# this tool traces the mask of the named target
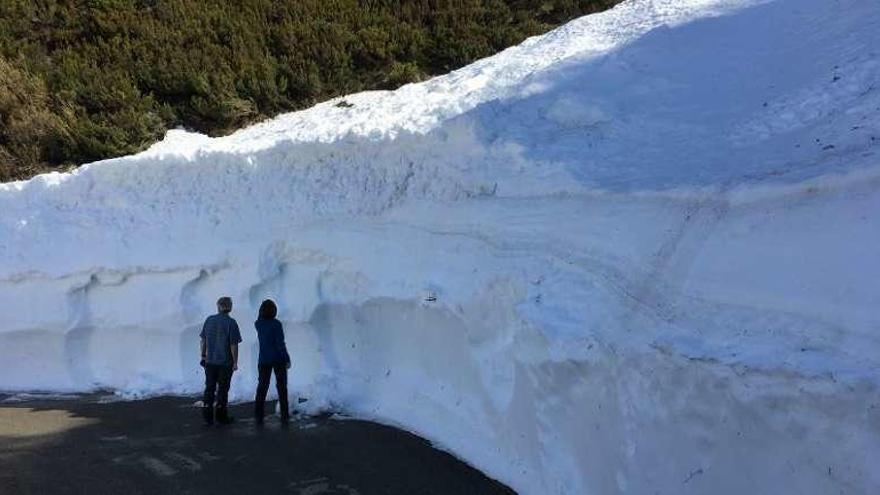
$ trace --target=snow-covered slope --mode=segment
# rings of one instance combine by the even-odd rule
[[[330,407],[415,430],[523,493],[880,493],[880,249],[880,3],[872,0],[631,0],[608,12],[584,18],[448,75],[392,92],[364,93],[297,112],[217,140],[177,131],[144,153],[0,187],[0,389],[81,390],[109,386],[128,394],[199,391],[197,333],[218,295],[231,294],[246,339],[233,393],[246,400],[255,385],[255,337],[250,324],[264,296],[278,300],[294,361],[292,386],[311,409]]]

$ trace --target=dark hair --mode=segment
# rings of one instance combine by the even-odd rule
[[[232,306],[232,299],[227,296],[222,296],[217,301],[217,306],[219,311],[223,313],[227,313],[231,312]]]
[[[275,318],[277,314],[277,307],[275,303],[270,299],[265,299],[262,303],[259,309],[258,319],[263,320],[270,320]]]

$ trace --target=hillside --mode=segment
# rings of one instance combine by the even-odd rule
[[[607,8],[620,0],[470,0],[458,1],[250,0],[239,2],[191,0],[105,0],[49,1],[9,0],[0,3],[0,181],[28,178],[38,173],[138,152],[160,139],[168,129],[180,127],[218,136],[286,111],[303,108],[335,96],[370,89],[389,89],[447,72],[543,32],[573,17]]]
[[[308,412],[331,410],[398,426],[417,433],[523,494],[609,494],[880,493],[880,333],[880,257],[880,118],[880,4],[859,0],[629,0],[601,13],[586,16],[451,73],[392,91],[371,91],[347,95],[219,137],[175,130],[144,152],[0,187],[0,389],[75,391],[111,388],[123,397],[199,391],[198,334],[218,295],[232,295],[245,339],[232,393],[249,401],[255,381],[256,337],[250,324],[263,297],[277,300],[293,361],[290,387]]]

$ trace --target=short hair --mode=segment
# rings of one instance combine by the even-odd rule
[[[233,304],[231,297],[224,296],[217,299],[217,305],[219,311],[227,313],[231,312]]]
[[[259,309],[258,318],[260,320],[270,320],[276,318],[277,314],[277,307],[275,303],[270,299],[265,299],[262,303]]]

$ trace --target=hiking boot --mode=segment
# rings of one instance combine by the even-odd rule
[[[205,425],[210,426],[214,424],[214,417],[213,408],[209,406],[202,406],[202,414]]]
[[[228,415],[228,412],[226,408],[222,408],[218,407],[216,410],[216,421],[220,424],[225,425],[230,424],[234,422],[234,418]]]

